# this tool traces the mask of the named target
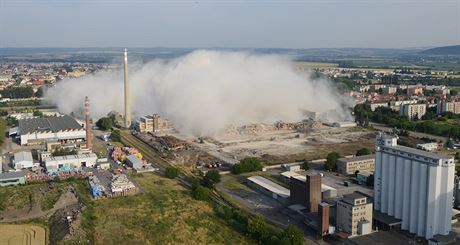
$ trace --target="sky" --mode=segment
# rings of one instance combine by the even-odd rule
[[[283,1],[267,0],[199,0],[189,1],[171,0],[167,1],[129,0],[0,0],[0,47],[170,47],[193,48],[220,47],[251,48],[344,48],[348,47],[369,48],[398,48],[429,47],[460,44],[460,0],[287,0]]]

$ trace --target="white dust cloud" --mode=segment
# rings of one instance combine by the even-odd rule
[[[269,123],[280,120],[290,122],[300,121],[305,118],[304,110],[327,113],[329,121],[350,119],[349,113],[344,107],[347,103],[342,95],[338,94],[328,80],[312,80],[308,72],[296,70],[290,60],[284,57],[272,55],[259,55],[240,52],[224,52],[201,50],[170,61],[158,60],[141,65],[130,65],[129,78],[133,118],[148,114],[158,113],[163,117],[171,119],[178,130],[182,132],[197,135],[208,135],[220,132],[231,126],[236,126],[254,123]],[[98,119],[113,110],[123,112],[123,70],[99,72],[76,79],[61,81],[55,87],[48,90],[46,96],[57,105],[59,110],[64,113],[78,112],[82,110],[84,97],[89,95],[92,117]]]

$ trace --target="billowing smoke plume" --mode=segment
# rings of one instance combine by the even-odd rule
[[[133,118],[148,114],[158,113],[163,117],[171,119],[178,130],[197,135],[209,135],[233,126],[253,123],[272,122],[279,120],[294,122],[304,119],[304,111],[327,112],[331,120],[345,120],[348,113],[342,108],[345,103],[343,97],[336,92],[327,80],[312,80],[308,72],[296,70],[290,60],[283,57],[271,55],[260,55],[238,52],[197,51],[171,61],[158,60],[142,65],[131,65],[129,77],[132,104]],[[122,70],[116,71],[105,71],[75,79],[61,81],[47,92],[47,97],[56,103],[60,111],[67,113],[74,111],[81,111],[84,95],[90,96],[92,117],[98,118],[113,110],[123,112],[123,77]]]

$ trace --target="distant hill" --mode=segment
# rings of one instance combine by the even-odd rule
[[[460,55],[460,45],[452,45],[454,46],[449,46],[433,48],[426,50],[425,50],[421,52],[422,54],[431,55]]]

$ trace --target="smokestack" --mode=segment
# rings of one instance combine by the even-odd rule
[[[92,147],[91,140],[90,123],[90,118],[89,105],[89,101],[88,96],[85,96],[85,104],[84,102],[85,107],[86,125],[86,147],[89,149],[93,148]]]
[[[127,58],[128,52],[126,48],[125,47],[124,54],[124,118],[125,126],[126,128],[130,128],[131,124],[131,117],[130,98],[129,94],[128,77],[128,56]]]

